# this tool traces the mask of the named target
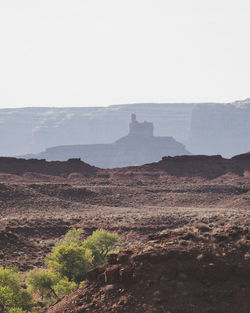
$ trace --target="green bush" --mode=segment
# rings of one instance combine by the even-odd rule
[[[57,295],[54,289],[54,287],[57,283],[59,280],[58,276],[56,273],[49,271],[45,269],[33,269],[28,273],[26,281],[28,286],[28,287],[32,292],[37,293],[42,297],[42,299],[45,297],[49,298],[49,297],[53,296],[57,298]]]
[[[4,312],[9,312],[15,310],[24,310],[22,311],[29,309],[31,302],[32,297],[27,291],[22,288],[22,282],[20,274],[13,268],[8,268],[0,267],[0,309]]]
[[[77,285],[75,282],[71,282],[66,278],[62,278],[54,287],[54,289],[59,298],[64,296],[72,292],[77,289],[78,286]]]
[[[21,284],[21,278],[16,269],[17,268],[11,267],[13,268],[5,268],[1,266],[0,269],[0,286],[5,286],[10,288],[14,290],[19,289],[19,288]]]
[[[73,229],[66,233],[64,238],[57,242],[53,249],[51,254],[47,256],[46,263],[49,269],[58,272],[62,277],[67,277],[70,282],[74,282],[79,285],[80,282],[86,279],[86,274],[88,270],[95,266],[105,263],[106,261],[107,254],[114,249],[114,245],[119,241],[118,235],[107,232],[102,229],[97,230],[84,241],[80,240],[83,233],[82,229]]]
[[[52,254],[47,257],[46,263],[50,269],[59,273],[62,277],[67,277],[69,281],[73,281],[78,284],[85,279],[87,271],[91,268],[93,260],[91,249],[87,249],[82,246],[75,243],[71,243],[67,245],[63,243],[55,246],[52,250]]]
[[[60,245],[59,246],[63,244],[64,245],[69,245],[73,243],[78,244],[76,245],[81,245],[82,241],[81,238],[83,234],[83,230],[80,228],[77,229],[72,229],[67,232],[63,238],[64,239],[59,240],[55,245],[56,246]]]
[[[28,287],[33,293],[37,293],[43,300],[44,298],[49,299],[55,298],[57,299],[66,295],[73,291],[77,288],[77,284],[69,281],[66,277],[60,277],[57,273],[50,271],[46,269],[33,269],[28,273],[26,282],[27,282]]]
[[[87,271],[93,267],[104,263],[108,254],[113,251],[115,246],[119,241],[119,237],[115,234],[109,233],[102,229],[97,230],[84,241],[81,238],[83,234],[82,229],[72,229],[66,233],[63,239],[57,242],[53,248],[51,254],[46,257],[46,261],[47,269],[33,269],[27,275],[26,281],[28,288],[32,293],[40,296],[42,300],[47,299],[46,302],[42,302],[40,305],[51,303],[57,299],[70,293],[80,286],[85,282]],[[0,267],[0,312],[9,313],[26,313],[30,310],[32,302],[32,297],[29,292],[24,289],[22,278],[15,268],[8,268]]]
[[[22,308],[11,308],[9,311],[9,313],[27,313],[27,311],[25,310],[20,309]]]
[[[119,238],[117,234],[106,232],[106,231],[102,229],[97,229],[99,230],[94,231],[91,236],[89,236],[83,243],[82,241],[82,246],[91,250],[93,254],[94,258],[93,265],[96,266],[102,264],[106,262],[107,255],[114,249],[114,245],[118,242],[119,242]]]

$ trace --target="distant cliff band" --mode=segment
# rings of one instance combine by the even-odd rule
[[[228,103],[142,103],[116,105],[105,107],[94,107],[34,108],[30,107],[9,109],[0,109],[0,156],[17,156],[38,153],[48,148],[69,145],[108,144],[127,134],[128,120],[133,112],[142,120],[151,121],[155,127],[155,136],[171,136],[184,145],[193,154],[205,154],[214,155],[218,154],[227,157],[250,151],[250,99],[245,100]]]

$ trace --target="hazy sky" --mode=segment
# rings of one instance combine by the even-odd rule
[[[250,0],[0,0],[0,107],[39,106],[90,106],[140,102],[173,102],[228,101],[250,97]]]

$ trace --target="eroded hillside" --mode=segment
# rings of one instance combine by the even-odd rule
[[[52,162],[6,158],[0,158],[0,206],[1,210],[0,233],[0,265],[14,265],[24,272],[36,266],[40,267],[44,266],[44,259],[58,239],[62,237],[71,227],[83,228],[86,237],[96,229],[101,228],[118,233],[121,239],[121,253],[117,256],[109,256],[109,263],[89,273],[89,283],[50,308],[48,312],[126,312],[217,313],[249,312],[249,285],[248,274],[250,270],[249,258],[250,240],[249,234],[250,180],[250,155],[246,154],[229,159],[219,157],[193,156],[165,158],[159,162],[138,167],[104,170],[92,167],[79,160],[72,160],[65,162]]]

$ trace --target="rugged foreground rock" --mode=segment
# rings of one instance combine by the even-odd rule
[[[78,290],[43,312],[51,313],[118,312],[140,312],[205,313],[249,313],[250,300],[249,296],[250,284],[249,278],[250,266],[250,256],[249,252],[250,242],[249,223],[218,225],[214,219],[209,223],[199,223],[194,225],[152,234],[147,242],[133,250],[126,250],[116,255],[109,255],[108,264],[95,268],[87,274],[88,283]]]

